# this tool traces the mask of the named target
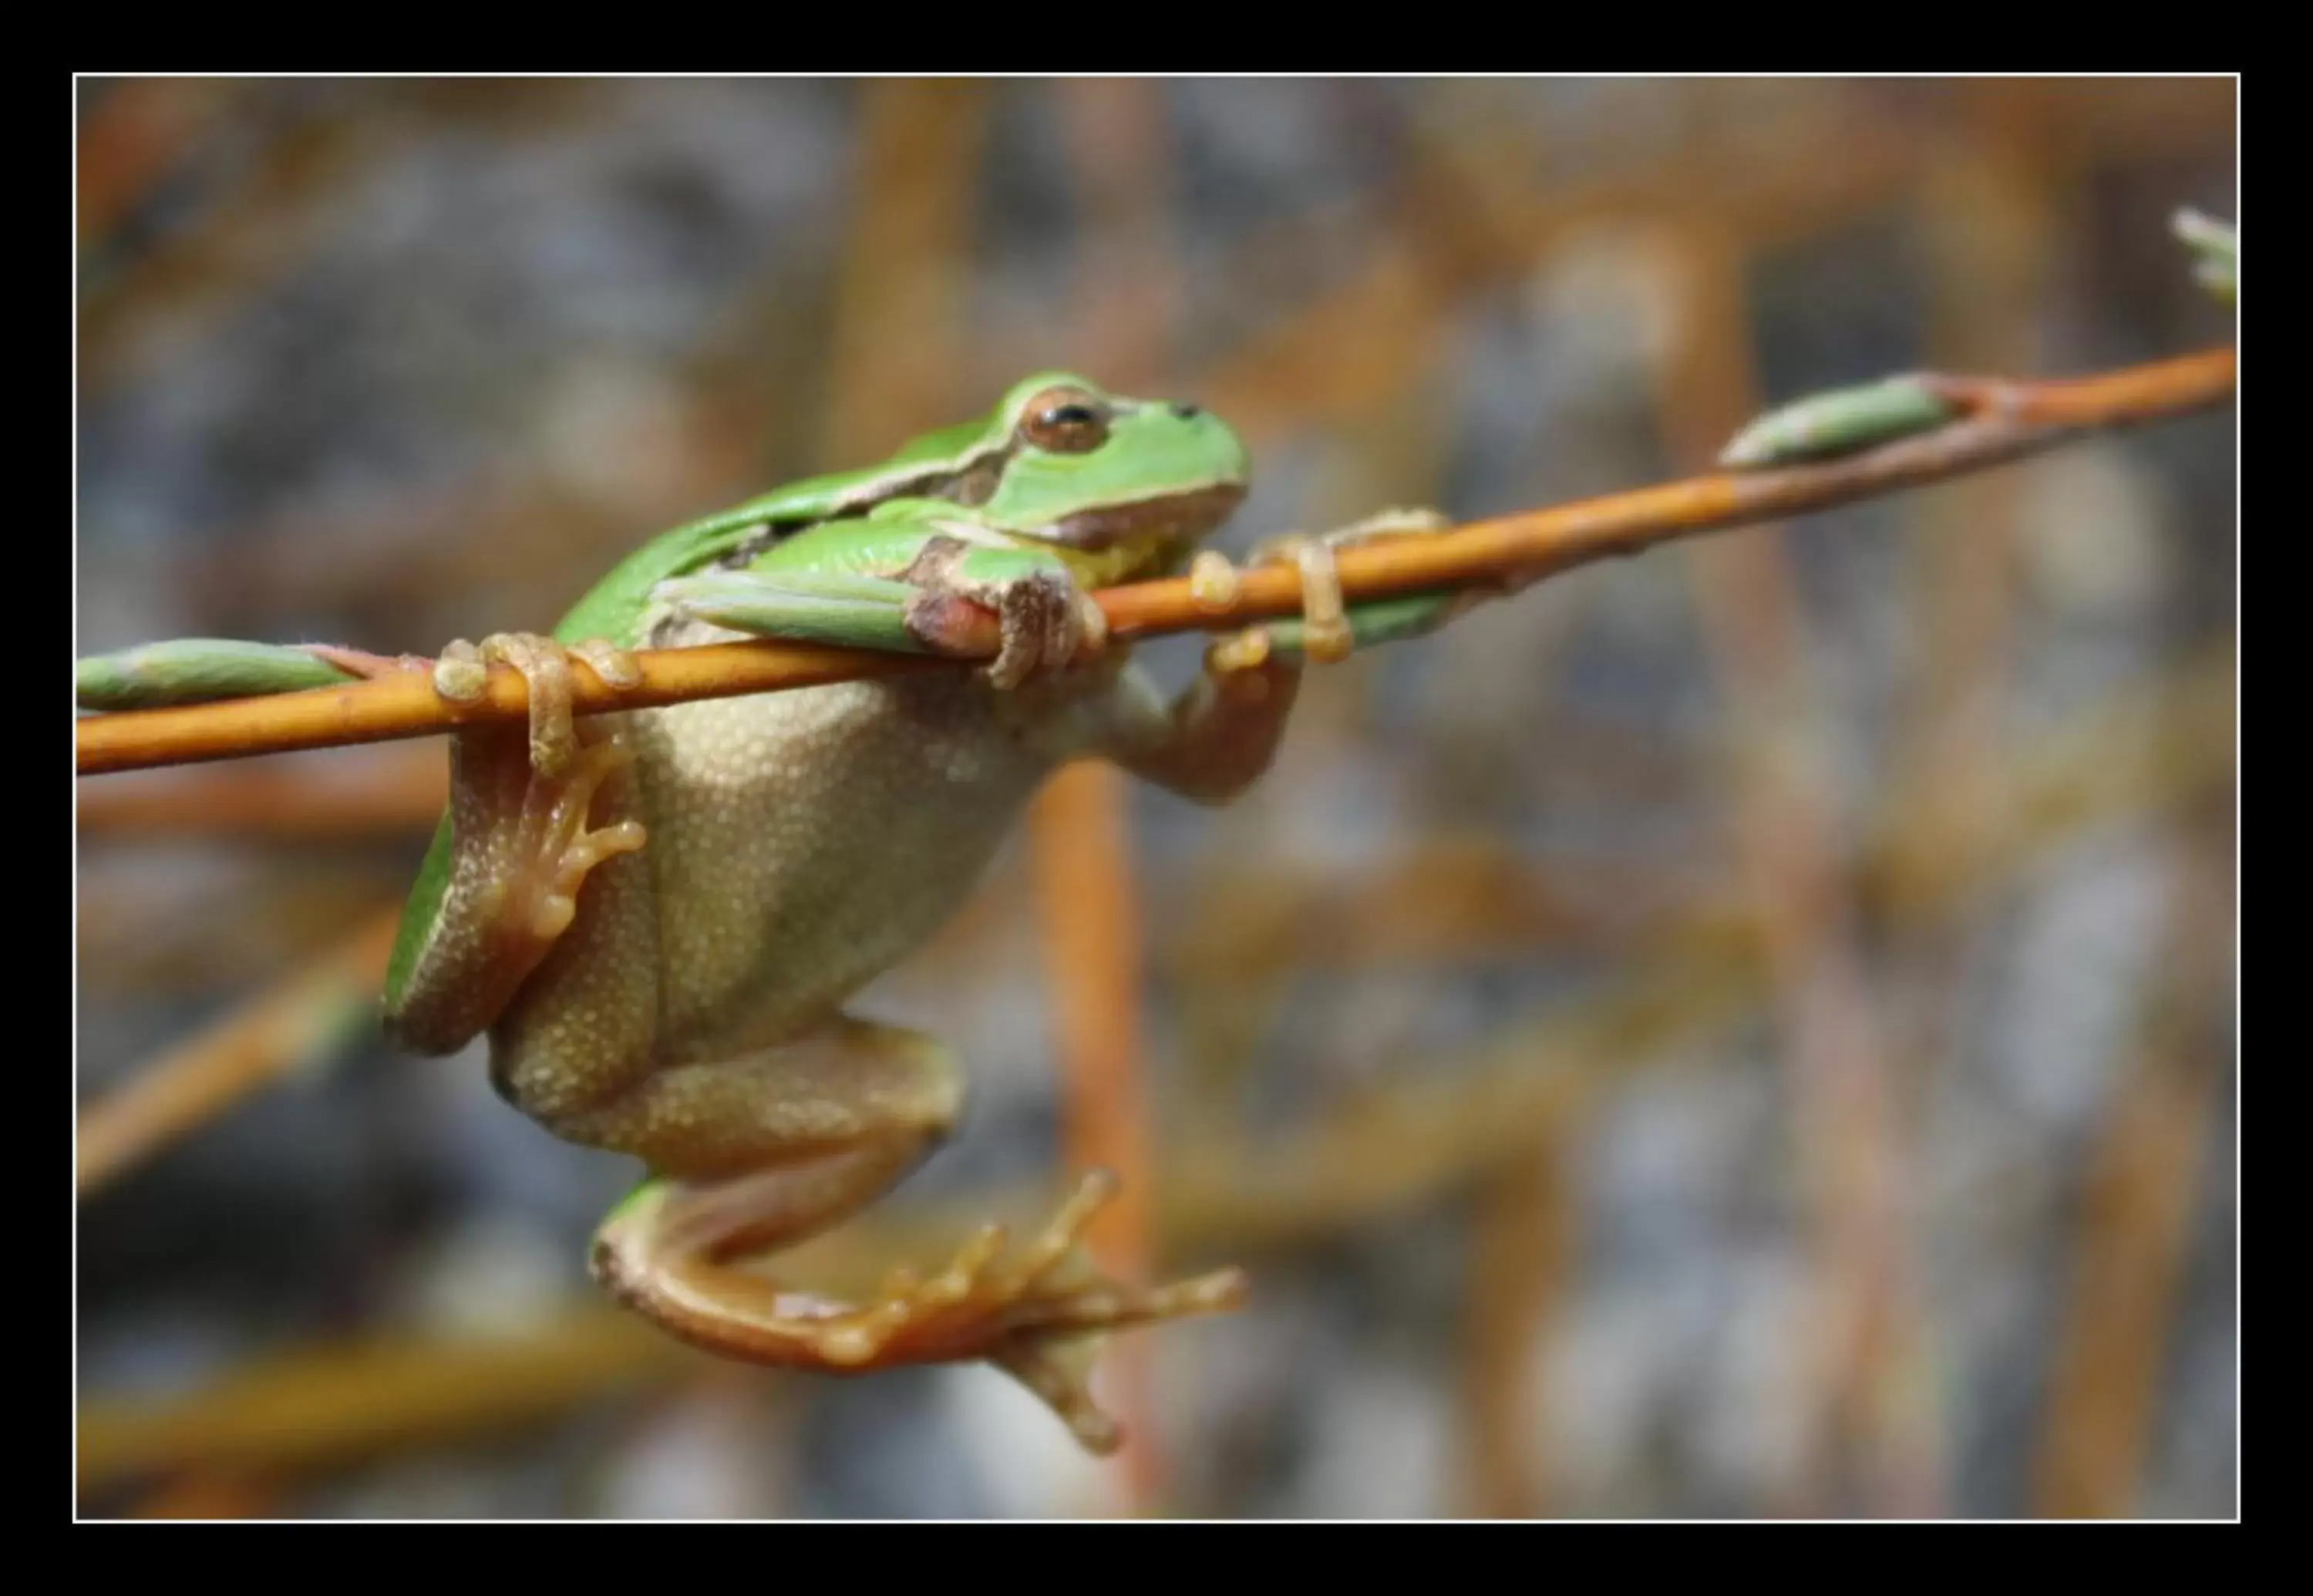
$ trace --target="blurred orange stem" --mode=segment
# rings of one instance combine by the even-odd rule
[[[399,917],[398,908],[365,924],[354,935],[255,1001],[147,1066],[84,1112],[79,1124],[76,1192],[84,1196],[128,1168],[212,1118],[255,1089],[286,1074],[343,1031],[351,1014],[366,1010],[382,978]]]
[[[2107,1108],[2107,1130],[2095,1150],[2080,1199],[2080,1218],[2032,1486],[2035,1512],[2059,1517],[2122,1517],[2142,1512],[2168,1362],[2185,1306],[2185,1281],[2203,1205],[2214,1125],[2231,1072],[2222,1019],[2233,981],[2236,851],[2229,806],[2206,802],[2178,836],[2168,945],[2146,992],[2142,1034]]]
[[[1032,814],[1032,842],[1039,908],[1068,1090],[1065,1116],[1068,1165],[1074,1169],[1105,1166],[1121,1177],[1120,1195],[1095,1222],[1090,1241],[1103,1265],[1125,1279],[1148,1280],[1154,1274],[1151,1205],[1155,1172],[1140,1059],[1140,955],[1122,772],[1099,763],[1077,762],[1065,768],[1040,794]],[[1106,1371],[1113,1404],[1127,1427],[1135,1506],[1148,1507],[1159,1484],[1147,1362],[1138,1340],[1115,1349]]]
[[[1866,1511],[1935,1517],[1939,1466],[1895,1398],[1917,1354],[1916,1318],[1905,1312],[1911,1266],[1900,1222],[1904,1158],[1874,994],[1859,948],[1855,860],[1841,839],[1831,791],[1825,705],[1788,543],[1781,528],[1700,550],[1692,561],[1703,635],[1724,683],[1733,809],[1732,865],[1749,884],[1793,1107],[1790,1132],[1799,1159],[1812,1252],[1813,1367],[1791,1484],[1799,1512],[1822,1513],[1834,1479],[1860,1477]],[[1748,260],[1725,231],[1699,217],[1670,236],[1677,315],[1658,386],[1659,416],[1675,458],[1704,458],[1759,405],[1744,290]],[[2014,411],[2008,384],[1973,384],[1964,395],[1938,382],[1968,421]],[[1941,441],[1950,428],[1908,442]]]
[[[312,763],[253,762],[232,768],[159,774],[90,786],[79,792],[76,816],[79,835],[149,839],[216,836],[333,840],[427,833],[438,820],[447,798],[447,770],[438,750],[415,745],[343,757],[350,763],[320,771]]]

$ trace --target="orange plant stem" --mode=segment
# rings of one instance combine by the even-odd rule
[[[1437,535],[1342,551],[1338,560],[1344,595],[1355,600],[1469,587],[1513,588],[1597,559],[1631,554],[1667,541],[1824,508],[1979,470],[2053,446],[2082,432],[2181,415],[2225,402],[2236,388],[2237,356],[2229,347],[2085,377],[2041,383],[1946,377],[1950,391],[1979,408],[1950,426],[1843,458],[1758,472],[1721,472],[1473,523]],[[357,684],[214,704],[87,717],[76,724],[80,773],[426,735],[476,719],[516,719],[526,712],[527,694],[517,672],[495,666],[482,701],[454,706],[435,694],[424,673],[399,672]],[[577,669],[573,701],[583,714],[953,666],[935,658],[766,640],[641,653],[642,683],[621,692]],[[1230,604],[1200,603],[1184,578],[1106,589],[1095,595],[1119,639],[1195,629],[1218,630],[1298,612],[1299,574],[1281,565],[1245,572]],[[994,653],[995,617],[986,616],[987,652]]]
[[[88,1107],[78,1123],[76,1191],[84,1196],[264,1085],[287,1073],[344,1027],[349,1009],[366,1009],[383,975],[400,915],[384,912],[269,992],[154,1063]]]

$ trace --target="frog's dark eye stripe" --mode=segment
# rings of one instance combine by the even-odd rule
[[[937,490],[938,495],[967,507],[984,505],[992,496],[1000,480],[999,462],[983,460],[949,480]]]
[[[1107,409],[1093,396],[1072,388],[1055,388],[1035,395],[1023,410],[1018,429],[1024,440],[1049,453],[1078,454],[1094,450],[1106,441],[1109,433]]]

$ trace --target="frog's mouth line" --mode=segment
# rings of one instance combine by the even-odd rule
[[[1199,541],[1227,519],[1246,495],[1243,485],[1220,484],[1187,492],[1129,503],[1106,505],[1060,519],[1040,534],[1041,539],[1087,552],[1101,552],[1128,542],[1137,545]]]

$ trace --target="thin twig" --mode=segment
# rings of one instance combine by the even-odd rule
[[[1663,542],[1816,510],[1963,474],[2027,455],[2090,431],[2182,415],[2223,403],[2235,391],[2237,355],[2229,347],[2077,379],[2034,382],[1944,377],[1944,392],[1970,408],[1952,425],[1843,458],[1755,472],[1720,472],[1465,525],[1449,532],[1346,550],[1338,559],[1343,591],[1352,601],[1455,589],[1515,588],[1596,560],[1636,553]],[[523,717],[528,695],[518,672],[496,666],[482,701],[461,706],[442,699],[423,672],[400,672],[357,684],[212,704],[88,717],[76,725],[81,773],[427,735],[471,721]],[[950,666],[943,659],[780,642],[750,641],[640,653],[641,683],[620,692],[581,667],[573,688],[576,710],[591,714]],[[1113,636],[1121,640],[1196,629],[1218,630],[1298,612],[1300,577],[1282,563],[1245,573],[1230,604],[1200,603],[1185,578],[1109,588],[1097,595]],[[995,617],[985,616],[986,652],[995,652]]]
[[[277,1080],[367,1018],[400,916],[391,912],[380,914],[264,995],[148,1065],[87,1108],[79,1122],[76,1191],[84,1196],[261,1088]]]

